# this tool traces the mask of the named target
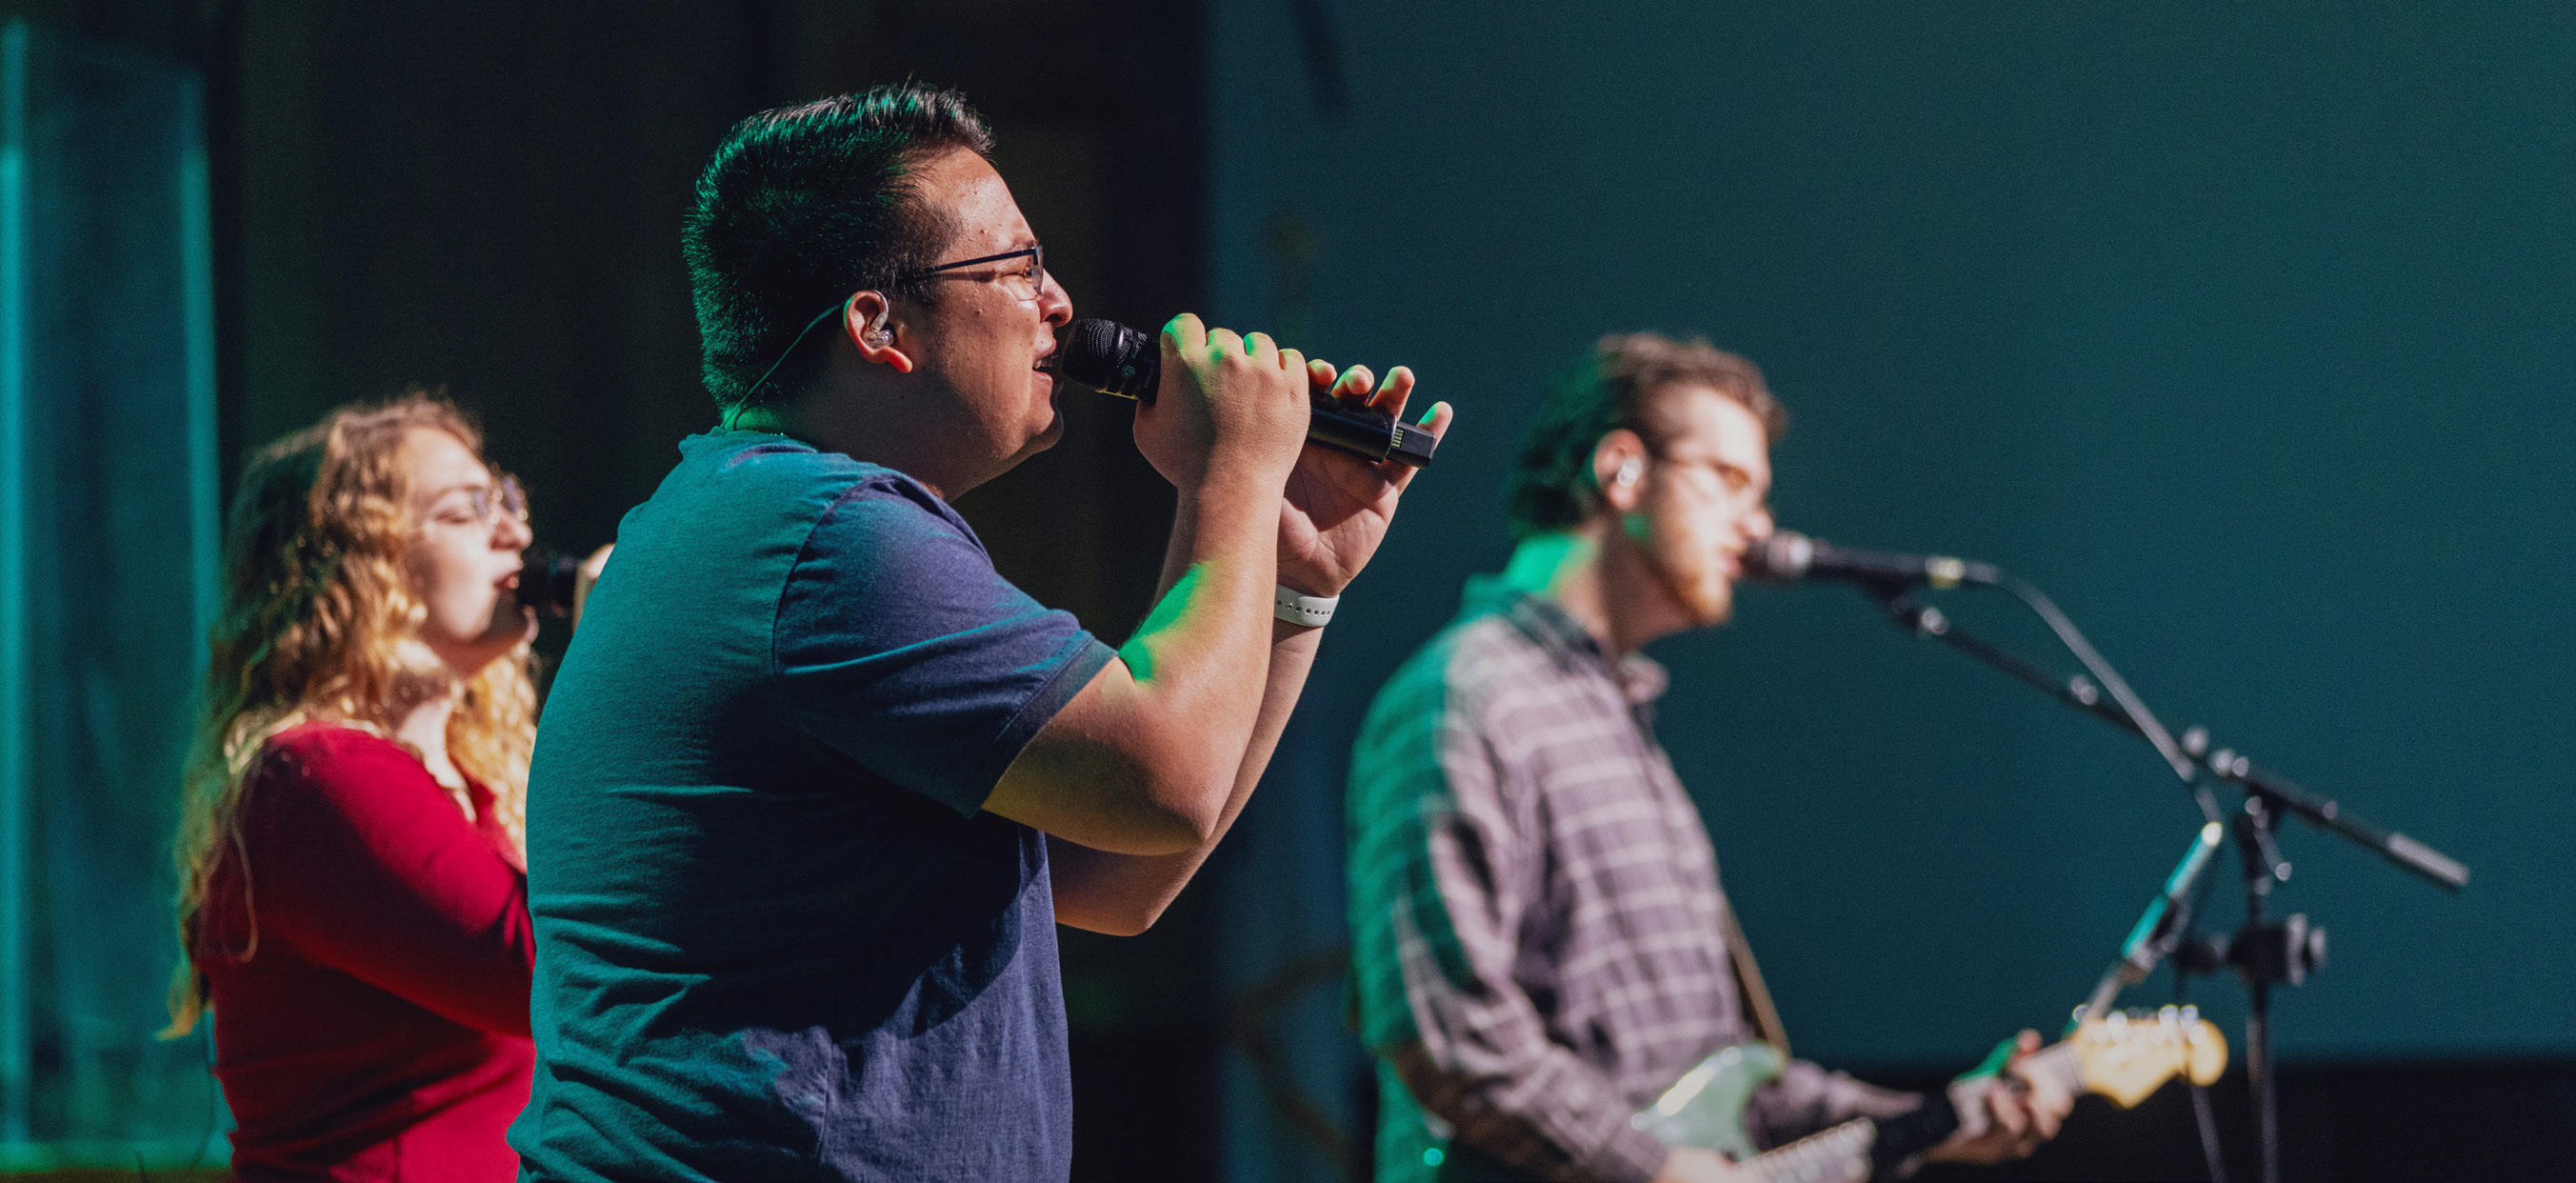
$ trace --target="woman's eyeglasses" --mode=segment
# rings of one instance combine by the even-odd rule
[[[481,526],[488,529],[495,523],[496,514],[505,513],[521,523],[528,521],[527,505],[521,485],[514,476],[495,471],[495,481],[490,486],[466,488],[464,492],[476,520]]]

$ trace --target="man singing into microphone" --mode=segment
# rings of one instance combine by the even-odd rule
[[[1653,639],[1726,621],[1743,551],[1770,532],[1768,448],[1787,418],[1750,362],[1699,343],[1643,334],[1607,337],[1546,395],[1509,480],[1508,507],[1518,546],[1502,575],[1471,580],[1462,614],[1405,664],[1376,697],[1355,752],[1349,802],[1351,920],[1361,1033],[1381,1064],[1380,1181],[1596,1180],[1635,1183],[1725,1179],[1731,1171],[1714,1151],[1668,1148],[1629,1121],[1707,1055],[1735,1043],[1785,1040],[1723,896],[1708,833],[1654,736],[1650,712],[1666,674],[1637,650]],[[1771,1147],[1854,1117],[1892,1117],[1924,1101],[1793,1060],[1783,1077],[1757,1094],[1745,1118],[1756,1144]],[[1962,1130],[1929,1150],[1931,1160],[1987,1162],[2024,1154],[2053,1133],[2071,1102],[2055,1084],[2013,1069],[2029,1086],[1960,1089]]]
[[[1136,443],[1179,493],[1159,600],[1140,632],[1115,651],[1003,581],[950,501],[1056,442],[1062,427],[1046,362],[1072,307],[988,155],[988,131],[957,94],[908,85],[763,113],[733,128],[704,172],[684,235],[709,384],[724,425],[681,443],[681,460],[650,500],[629,514],[549,699],[529,778],[529,896],[536,932],[534,1095],[510,1135],[530,1180],[1063,1180],[1070,1170],[1069,1077],[1054,924],[1130,934],[1152,925],[1235,817],[1276,744],[1336,598],[1381,540],[1407,471],[1303,447],[1315,371],[1293,351],[1178,317],[1165,329],[1159,397],[1136,412]],[[1398,411],[1413,380],[1398,368],[1381,389],[1355,366],[1336,395]]]

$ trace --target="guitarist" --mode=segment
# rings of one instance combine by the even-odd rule
[[[1548,392],[1509,480],[1508,509],[1517,548],[1501,575],[1471,578],[1460,616],[1403,665],[1376,697],[1355,751],[1349,802],[1349,878],[1357,1021],[1380,1066],[1379,1180],[1395,1183],[1534,1179],[1658,1183],[1724,1179],[1735,1173],[1714,1150],[1669,1149],[1628,1120],[1713,1050],[1758,1039],[1783,1040],[1720,887],[1709,835],[1653,733],[1650,713],[1667,675],[1638,649],[1657,638],[1726,621],[1743,551],[1770,531],[1768,449],[1787,419],[1753,364],[1699,342],[1639,334],[1607,337]],[[1997,1087],[1954,1089],[1960,1129],[1918,1157],[1985,1164],[2026,1155],[2055,1132],[2072,1102],[2060,1085],[2020,1070],[2017,1055]],[[1744,1115],[1754,1143],[1768,1148],[1856,1117],[1894,1118],[1927,1102],[1794,1060]]]

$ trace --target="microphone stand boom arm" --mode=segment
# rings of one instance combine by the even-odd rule
[[[2431,847],[2348,814],[2335,802],[2254,765],[2247,757],[2226,749],[2211,751],[2206,730],[2194,727],[2178,745],[2067,618],[2035,586],[1982,564],[1973,583],[2006,589],[2043,619],[2092,675],[2059,680],[2039,665],[1955,627],[1945,613],[1915,598],[1911,577],[1862,578],[1859,584],[1900,627],[1941,641],[2047,693],[2071,708],[2104,720],[2147,740],[2180,773],[2207,821],[2194,845],[2099,986],[2084,1010],[2099,1013],[2124,983],[2141,978],[2155,960],[2181,943],[2161,930],[2167,915],[2187,923],[2190,890],[2215,847],[2221,814],[2205,783],[2210,777],[2233,784],[2246,794],[2236,825],[2245,872],[2246,918],[2228,949],[2248,988],[2246,1051],[2263,1183],[2280,1183],[2280,1139],[2268,1001],[2274,983],[2297,984],[2322,956],[2322,932],[2311,934],[2305,916],[2291,916],[2283,926],[2264,924],[2264,903],[2272,888],[2290,870],[2272,840],[2272,819],[2285,810],[2379,854],[2400,867],[2455,892],[2466,885],[2468,868]],[[2216,1169],[2213,1127],[2202,1122],[2204,1149]]]
[[[2039,615],[2096,671],[2101,682],[2082,676],[2062,680],[2039,665],[1961,629],[1936,607],[1920,603],[1907,586],[1890,582],[1864,584],[1862,589],[1883,607],[1900,627],[1938,640],[2048,694],[2070,708],[2102,720],[2149,741],[2164,730],[2147,714],[2143,725],[2118,699],[2134,695],[2104,695],[2102,684],[2126,690],[2053,604],[2022,580],[2002,573],[1991,585],[2012,593]],[[2406,870],[2454,892],[2464,887],[2471,874],[2466,866],[2416,839],[2363,820],[2332,800],[2253,763],[2245,756],[2227,749],[2209,750],[2206,734],[2194,729],[2170,750],[2189,774],[2203,771],[2310,823],[2370,850]],[[2194,775],[2192,791],[2207,821],[2221,820],[2218,807]]]

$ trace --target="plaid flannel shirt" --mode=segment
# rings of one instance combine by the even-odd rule
[[[1350,909],[1356,1010],[1364,1040],[1379,1059],[1381,1098],[1377,1153],[1380,1183],[1428,1183],[1454,1138],[1478,1157],[1534,1178],[1644,1183],[1659,1171],[1667,1149],[1628,1121],[1711,1050],[1760,1038],[1744,1013],[1721,925],[1726,907],[1708,834],[1652,731],[1651,704],[1667,684],[1662,667],[1639,655],[1613,663],[1590,634],[1550,601],[1473,579],[1462,615],[1406,663],[1374,700],[1355,752],[1348,805]],[[1758,1094],[1747,1119],[1758,1142],[1772,1146],[1853,1116],[1901,1113],[1919,1101],[1795,1060],[1783,1078]]]

